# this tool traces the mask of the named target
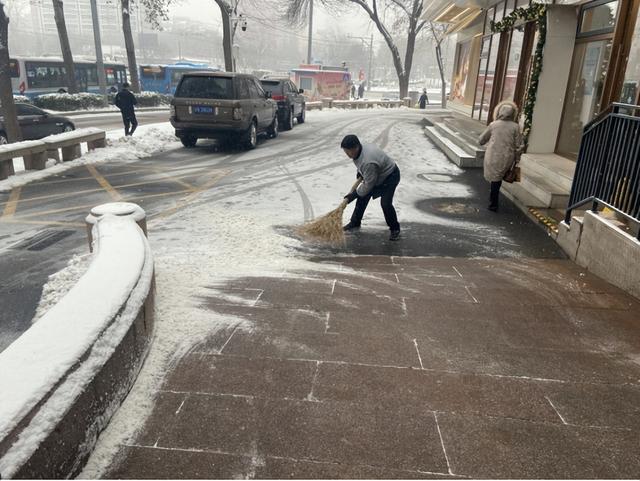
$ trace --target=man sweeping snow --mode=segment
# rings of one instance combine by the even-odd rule
[[[357,169],[357,178],[362,178],[362,182],[355,190],[344,197],[349,203],[355,199],[357,200],[350,222],[343,227],[344,231],[349,231],[360,228],[362,218],[371,198],[381,197],[381,205],[386,222],[390,230],[390,240],[394,241],[399,239],[400,233],[400,226],[398,222],[396,212],[393,206],[393,197],[400,180],[400,171],[396,163],[384,152],[374,144],[361,144],[356,135],[346,135],[341,143],[341,147],[348,157],[352,159]]]

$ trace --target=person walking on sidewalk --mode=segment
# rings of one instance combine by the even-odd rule
[[[384,151],[372,144],[362,144],[356,135],[347,135],[342,139],[341,146],[347,156],[352,159],[357,169],[357,177],[362,179],[361,184],[355,190],[344,197],[349,203],[357,198],[356,206],[352,214],[350,222],[343,227],[344,231],[350,231],[360,228],[362,219],[370,199],[381,197],[381,205],[386,222],[390,230],[390,240],[395,241],[399,239],[400,233],[400,228],[393,202],[394,193],[400,181],[400,171],[397,165]]]
[[[484,177],[490,184],[490,201],[488,209],[495,212],[499,209],[499,193],[504,175],[517,160],[523,149],[523,143],[519,125],[517,121],[518,111],[516,104],[510,101],[503,101],[497,105],[494,111],[494,120],[479,137],[480,145],[487,144],[484,160]]]
[[[419,108],[421,109],[425,109],[427,104],[429,104],[426,88],[425,88],[420,98],[419,99]]]
[[[138,125],[135,113],[135,105],[137,105],[137,100],[133,93],[129,89],[129,84],[125,82],[122,86],[122,90],[115,96],[115,104],[120,110],[122,115],[125,131],[125,136],[132,136]]]

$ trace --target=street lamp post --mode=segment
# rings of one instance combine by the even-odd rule
[[[367,91],[371,90],[372,69],[373,57],[373,34],[371,34],[370,38],[357,36],[349,36],[348,38],[360,40],[365,46],[369,48],[369,60],[368,64],[367,87]]]

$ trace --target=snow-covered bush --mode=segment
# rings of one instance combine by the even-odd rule
[[[26,103],[30,104],[32,103],[30,98],[26,96],[22,95],[14,95],[14,102],[19,103]]]
[[[135,94],[138,101],[138,107],[152,107],[165,105],[169,105],[171,100],[171,96],[155,92],[142,92],[139,94]]]
[[[35,97],[33,103],[40,108],[58,111],[68,111],[90,109],[103,107],[103,99],[102,95],[83,92],[75,94],[61,93],[46,94]]]

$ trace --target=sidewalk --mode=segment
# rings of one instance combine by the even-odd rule
[[[361,256],[321,259],[340,267],[338,274],[307,273],[306,278],[246,278],[214,291],[203,303],[210,311],[251,320],[251,324],[238,323],[203,340],[168,373],[152,414],[135,443],[122,447],[108,478],[410,478],[441,477],[540,478],[637,478],[639,474],[640,370],[638,363],[640,302],[563,260],[495,260]]]

